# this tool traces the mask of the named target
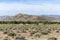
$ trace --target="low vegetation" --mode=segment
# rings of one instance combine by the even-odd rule
[[[48,40],[57,40],[57,38],[55,37],[52,37],[48,38]]]
[[[56,22],[46,21],[0,21],[0,24],[37,24],[38,26],[39,23],[48,24],[60,24],[60,22]]]
[[[34,39],[36,40],[35,38],[37,38],[38,40],[42,40],[43,39],[44,40],[43,37],[45,37],[46,36],[46,40],[57,40],[57,38],[54,37],[50,37],[50,36],[53,36],[54,34],[56,35],[56,34],[59,34],[60,33],[60,24],[58,24],[58,22],[48,22],[48,21],[45,22],[44,21],[42,22],[42,21],[39,21],[39,22],[31,22],[31,21],[26,21],[26,22],[23,22],[23,21],[8,21],[9,22],[5,21],[3,22],[3,21],[0,21],[0,32],[3,32],[4,35],[7,35],[7,37],[5,36],[2,37],[3,38],[3,40],[10,40],[11,38],[12,40],[34,40]],[[42,37],[42,39],[40,39]],[[53,33],[53,32],[55,32]],[[57,33],[55,34],[55,33]],[[50,35],[50,34],[52,34]],[[60,36],[58,35],[58,36]],[[36,25],[37,24],[37,25]],[[50,38],[49,37],[50,37]],[[1,40],[2,40],[2,39]]]

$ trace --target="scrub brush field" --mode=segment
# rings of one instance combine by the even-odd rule
[[[39,23],[38,25],[34,24],[0,24],[0,40],[60,40],[60,24],[47,24]]]

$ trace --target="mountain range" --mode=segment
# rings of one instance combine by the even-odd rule
[[[20,21],[60,21],[60,15],[39,15],[41,16],[34,15],[22,14],[20,13],[14,16],[0,16],[0,21],[9,21],[7,20],[11,21],[15,21],[13,20]]]

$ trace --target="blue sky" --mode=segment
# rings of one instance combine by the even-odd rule
[[[60,0],[0,0],[0,16],[7,15],[15,15],[19,13],[29,14],[34,15],[60,15]]]

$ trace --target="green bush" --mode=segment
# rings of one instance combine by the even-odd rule
[[[57,38],[55,37],[52,37],[48,38],[48,40],[57,40]]]
[[[43,30],[40,32],[44,35],[48,35],[46,34],[50,33],[50,30]]]
[[[8,36],[16,36],[16,33],[12,32],[8,33]]]

